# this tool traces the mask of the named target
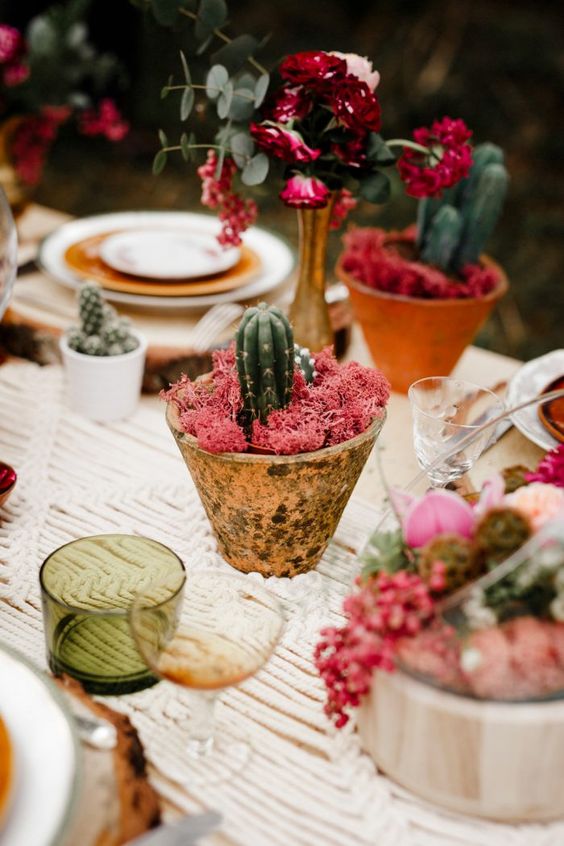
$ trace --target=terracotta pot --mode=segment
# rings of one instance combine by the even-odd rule
[[[335,270],[338,276],[349,288],[354,315],[360,325],[374,361],[391,382],[394,391],[406,393],[411,383],[426,376],[446,376],[450,374],[465,349],[469,345],[495,305],[507,291],[508,285],[506,275],[496,263],[485,256],[481,259],[485,265],[494,268],[499,275],[498,285],[482,298],[429,300],[392,294],[376,290],[361,283],[344,270],[340,259]]]
[[[339,520],[383,424],[385,416],[373,422],[365,432],[346,442],[314,452],[288,456],[235,453],[212,454],[199,448],[195,438],[181,431],[178,424],[178,409],[170,402],[167,408],[167,422],[194,481],[216,537],[220,554],[235,568],[244,572],[259,572],[266,576],[292,576],[312,569],[319,561],[336,529]]]
[[[524,702],[485,702],[446,692],[421,682],[398,670],[394,673],[376,672],[369,695],[358,712],[358,728],[362,747],[371,755],[379,768],[395,781],[425,800],[456,812],[490,818],[503,822],[541,822],[564,816],[564,793],[561,787],[562,760],[564,755],[564,701]]]

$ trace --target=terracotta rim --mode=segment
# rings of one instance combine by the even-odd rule
[[[334,454],[370,439],[380,431],[386,419],[386,409],[382,407],[382,415],[374,420],[366,430],[355,437],[341,443],[314,451],[292,455],[286,455],[246,453],[211,453],[200,448],[197,444],[197,439],[193,436],[180,430],[177,425],[178,411],[173,401],[167,402],[166,418],[169,425],[174,431],[176,439],[187,443],[196,452],[205,456],[211,456],[218,461],[248,463],[288,464],[322,460]]]
[[[357,279],[342,267],[343,255],[338,259],[335,271],[338,278],[342,279],[348,286],[363,294],[391,301],[416,304],[426,308],[441,308],[458,307],[465,304],[483,303],[497,300],[508,291],[508,282],[507,277],[501,266],[488,256],[484,255],[480,258],[483,264],[497,272],[499,278],[495,287],[483,297],[430,299],[420,298],[387,292],[368,286]]]

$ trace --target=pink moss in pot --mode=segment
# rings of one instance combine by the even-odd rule
[[[266,422],[253,420],[250,443],[240,422],[243,404],[236,366],[235,347],[233,343],[227,350],[214,352],[212,372],[206,378],[191,382],[185,375],[167,391],[162,392],[161,397],[178,405],[181,429],[197,438],[199,446],[209,452],[245,452],[252,448],[269,453],[288,455],[314,451],[344,442],[364,432],[373,421],[381,415],[390,395],[390,384],[380,372],[354,362],[338,364],[330,347],[314,355],[315,375],[312,383],[308,383],[299,367],[294,370],[292,397],[288,406],[271,412]]]

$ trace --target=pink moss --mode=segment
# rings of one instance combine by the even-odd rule
[[[290,455],[317,450],[344,442],[364,432],[371,423],[382,414],[390,393],[389,383],[380,372],[353,362],[341,365],[335,359],[331,349],[327,348],[315,356],[316,377],[313,384],[307,384],[301,371],[295,370],[292,400],[287,408],[271,412],[266,423],[254,421],[251,435],[252,445],[268,452]],[[200,447],[210,452],[245,452],[249,446],[238,420],[243,405],[236,368],[234,344],[228,350],[215,352],[211,376],[192,382],[185,376],[161,395],[164,400],[177,404],[181,429],[197,438]]]
[[[447,276],[440,268],[417,261],[415,249],[415,228],[410,227],[402,232],[387,232],[377,228],[350,228],[343,238],[345,248],[342,258],[342,268],[362,284],[387,293],[425,299],[473,298],[483,296],[494,288],[498,280],[498,274],[491,269],[478,265],[468,265],[463,268],[460,279]]]

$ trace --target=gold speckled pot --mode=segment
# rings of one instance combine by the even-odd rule
[[[364,433],[344,443],[317,451],[289,456],[265,455],[246,453],[210,453],[199,448],[195,438],[181,431],[178,425],[178,410],[172,402],[167,406],[167,422],[195,483],[218,543],[219,552],[232,566],[244,572],[258,571],[265,576],[293,576],[310,570],[318,563],[331,538],[385,419],[385,415],[374,421]]]

